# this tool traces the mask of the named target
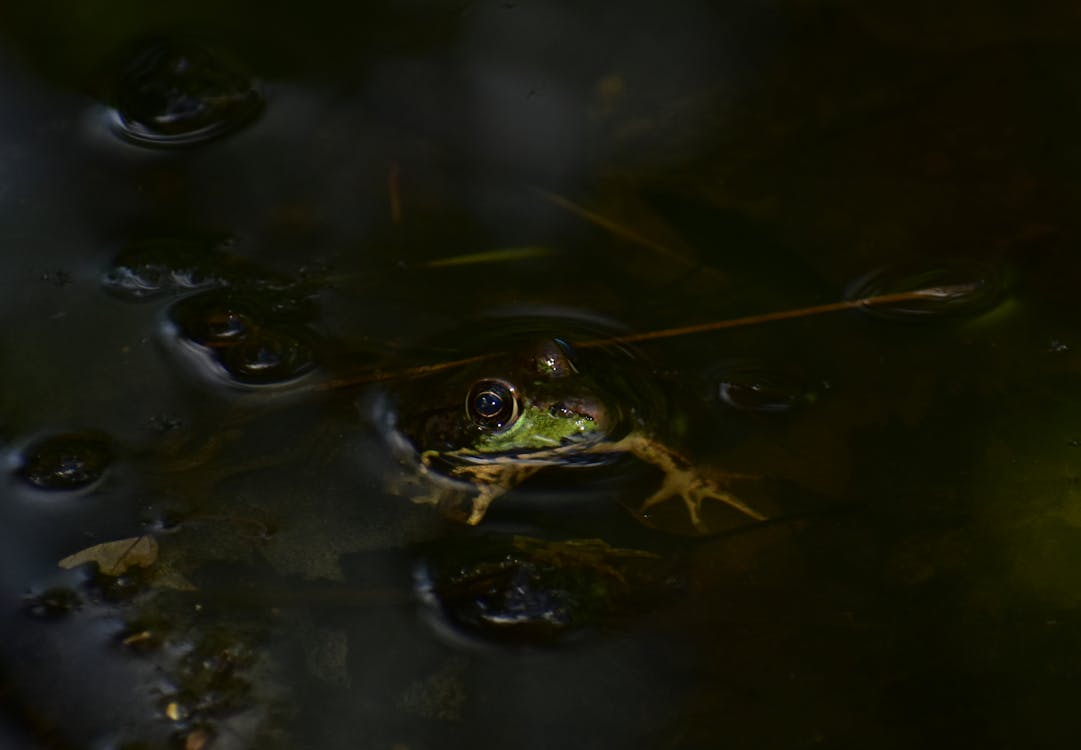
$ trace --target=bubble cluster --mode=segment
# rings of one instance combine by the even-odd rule
[[[201,366],[235,384],[250,386],[277,384],[291,381],[314,369],[318,337],[311,326],[318,314],[312,296],[319,283],[304,277],[298,280],[266,272],[244,257],[226,252],[234,242],[231,237],[180,235],[137,240],[119,253],[102,277],[102,287],[116,297],[133,302],[145,302],[167,297],[177,298],[167,309],[169,341],[187,352],[195,352]]]
[[[201,290],[226,286],[232,283],[245,272],[244,265],[220,251],[229,239],[215,238],[159,237],[134,242],[120,253],[102,276],[101,282],[104,289],[117,297],[131,301],[151,300],[167,294],[185,294]]]

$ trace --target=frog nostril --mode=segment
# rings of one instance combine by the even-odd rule
[[[550,415],[554,417],[566,418],[574,415],[574,413],[564,402],[557,402],[552,405],[549,410]]]

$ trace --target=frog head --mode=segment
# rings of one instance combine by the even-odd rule
[[[410,419],[403,414],[402,429],[421,453],[482,460],[498,457],[527,457],[529,453],[582,443],[589,444],[606,438],[615,425],[617,410],[603,399],[598,385],[590,375],[579,371],[573,360],[570,347],[560,339],[547,339],[517,354],[483,361],[484,370],[465,379],[461,373],[440,385],[447,405],[429,409]],[[410,405],[402,404],[403,412]]]

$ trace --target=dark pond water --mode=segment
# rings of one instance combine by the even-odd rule
[[[352,5],[318,0],[302,4],[8,3],[0,13],[0,312],[0,435],[7,474],[0,479],[0,745],[51,748],[598,748],[1059,746],[1074,736],[1081,649],[1081,352],[1077,200],[1081,197],[1081,13],[1072,4],[783,2],[408,2]],[[633,342],[630,335],[930,288],[940,295]],[[710,496],[694,507],[678,491],[695,487]]]

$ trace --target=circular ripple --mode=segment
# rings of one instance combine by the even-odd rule
[[[202,43],[184,39],[169,39],[156,42],[136,54],[120,75],[113,98],[113,114],[116,132],[123,138],[137,145],[162,148],[198,145],[239,129],[255,118],[265,105],[259,83],[237,63],[222,53]]]
[[[1003,279],[997,270],[985,264],[971,260],[941,261],[933,267],[906,265],[879,269],[853,282],[846,291],[845,299],[851,301],[881,298],[880,302],[861,304],[860,309],[870,315],[887,319],[913,321],[941,317],[979,314],[992,308],[1001,301],[1004,289]]]
[[[62,433],[48,437],[32,445],[23,453],[22,462],[17,471],[23,480],[40,489],[55,491],[68,491],[82,489],[92,485],[102,478],[113,460],[113,450],[109,437],[95,432]]]

